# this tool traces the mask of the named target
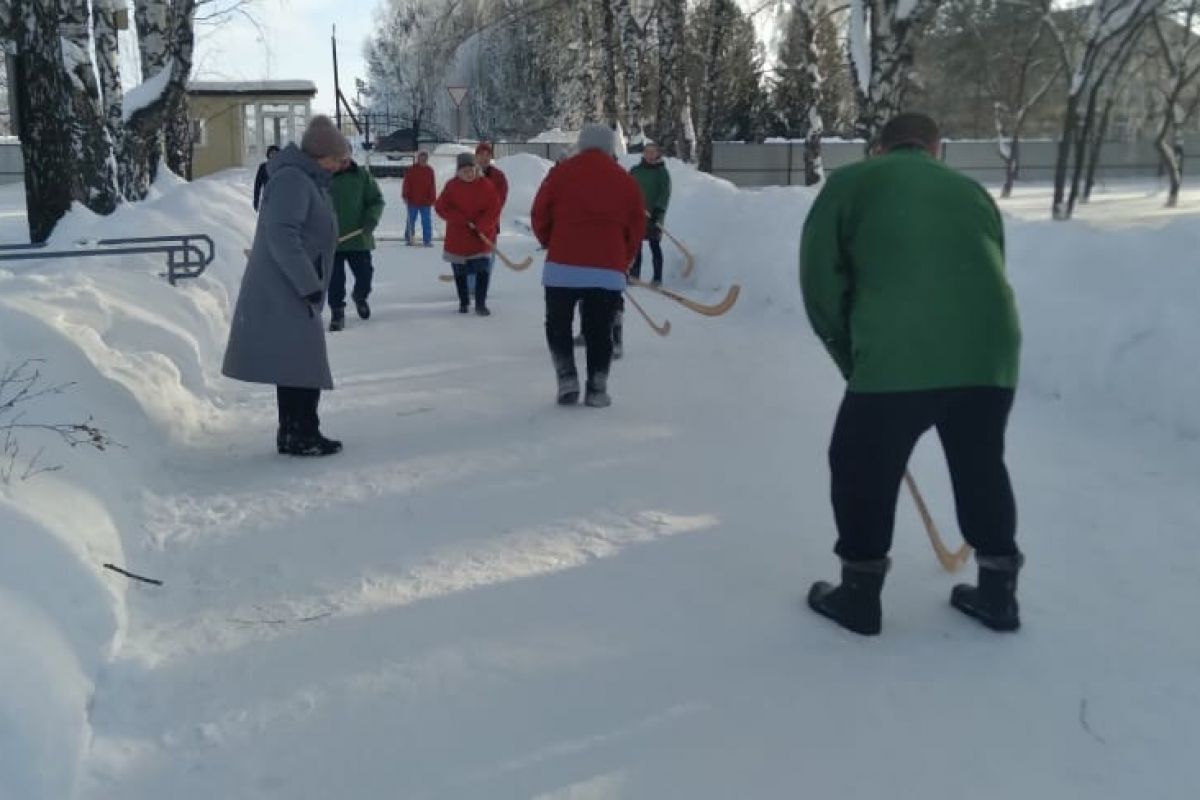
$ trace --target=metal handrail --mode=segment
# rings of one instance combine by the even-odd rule
[[[53,258],[70,258],[154,254],[165,253],[167,257],[167,277],[170,284],[175,285],[178,280],[198,278],[215,259],[215,245],[211,237],[205,234],[106,239],[95,241],[95,248],[51,251],[46,249],[46,243],[34,244],[0,245],[0,261],[41,260]]]

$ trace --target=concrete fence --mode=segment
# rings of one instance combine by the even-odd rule
[[[787,185],[804,185],[804,142],[786,142],[758,144],[719,142],[714,144],[713,174],[744,187]],[[1112,142],[1103,144],[1096,178],[1101,182],[1134,178],[1153,178],[1159,176],[1159,158],[1152,142]],[[947,141],[942,158],[946,163],[986,184],[1001,184],[1004,178],[1004,164],[993,141]],[[1058,144],[1050,140],[1029,140],[1021,143],[1019,181],[1030,183],[1053,181]],[[822,160],[827,171],[864,158],[863,142],[832,140],[822,144]],[[1200,136],[1185,140],[1184,174],[1193,174],[1200,166]]]

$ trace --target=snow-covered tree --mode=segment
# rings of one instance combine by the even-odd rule
[[[1153,29],[1167,72],[1167,78],[1159,88],[1163,96],[1162,119],[1155,143],[1169,184],[1167,207],[1173,207],[1177,205],[1183,178],[1183,128],[1188,117],[1193,116],[1200,101],[1200,93],[1192,90],[1200,71],[1200,35],[1197,31],[1197,24],[1200,20],[1200,0],[1175,0],[1162,8],[1153,20]]]
[[[366,47],[366,55],[373,96],[384,99],[388,106],[407,120],[417,134],[434,120],[439,107],[446,101],[445,77],[460,41],[454,34],[456,3],[445,0],[390,0],[381,12],[381,25]]]
[[[1058,46],[1063,64],[1071,74],[1055,171],[1055,185],[1052,213],[1053,219],[1069,220],[1080,197],[1089,148],[1099,116],[1099,107],[1106,84],[1117,78],[1146,26],[1164,4],[1164,0],[1097,0],[1087,9],[1078,55],[1052,19],[1046,23]],[[1069,195],[1067,184],[1069,169],[1071,173]]]
[[[840,64],[827,73],[822,67],[828,62],[821,49],[829,46],[834,10],[823,0],[795,0],[787,16],[772,88],[772,97],[775,114],[775,133],[790,138],[804,138],[805,184],[812,185],[822,180],[821,139],[829,126],[837,125],[837,97],[829,98],[840,89],[835,79],[845,74]],[[831,37],[836,41],[836,31]]]
[[[762,56],[752,22],[732,0],[709,0],[694,13],[689,23],[689,74],[690,94],[699,99],[698,118],[698,164],[701,170],[711,171],[714,140],[748,141],[761,137],[765,103],[762,81]]]
[[[690,159],[692,154],[688,149],[685,115],[690,116],[690,106],[686,81],[685,57],[686,39],[686,0],[660,0],[657,17],[659,71],[658,98],[654,137],[667,155]]]
[[[887,120],[902,111],[913,59],[913,52],[921,26],[936,10],[942,0],[850,0],[848,38],[849,58],[855,82],[858,110],[855,132],[869,142],[876,137]]]
[[[161,133],[171,108],[184,96],[191,65],[194,0],[137,0],[136,11],[143,73],[148,79],[128,95],[122,95],[118,70],[115,13],[124,5],[118,0],[90,4],[85,0],[17,0],[8,5],[12,20],[22,21],[12,29],[20,78],[16,92],[22,120],[22,136],[30,230],[34,241],[43,241],[74,200],[103,215],[112,211],[120,200],[141,200],[147,195],[163,155]]]
[[[28,220],[32,242],[46,241],[56,223],[71,207],[76,180],[76,163],[73,154],[71,130],[63,122],[67,114],[67,78],[59,28],[60,5],[56,0],[17,0],[8,6],[9,18],[14,23],[10,28],[16,54],[17,111],[21,124]]]
[[[1021,139],[1030,116],[1050,95],[1052,90],[1066,91],[1061,60],[1050,45],[1049,24],[1055,11],[1053,0],[1023,0],[1016,2],[989,0],[948,0],[926,38],[927,45],[934,51],[930,59],[938,61],[944,68],[925,94],[968,95],[980,100],[971,104],[975,115],[983,117],[977,123],[973,120],[969,135],[981,135],[986,129],[989,117],[995,134],[998,153],[1005,165],[1003,196],[1010,195],[1020,168]],[[961,120],[950,120],[949,129],[962,124]]]

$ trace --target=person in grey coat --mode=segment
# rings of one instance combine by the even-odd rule
[[[321,435],[317,411],[321,390],[333,388],[321,315],[330,279],[337,240],[337,224],[329,193],[332,175],[350,156],[349,144],[328,117],[318,116],[310,122],[299,147],[290,144],[268,163],[269,180],[264,190],[255,236],[235,308],[222,372],[235,380],[276,385],[279,417],[276,448],[281,455],[320,456],[340,452],[342,444]]]

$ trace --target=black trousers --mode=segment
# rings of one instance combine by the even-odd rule
[[[291,430],[303,434],[315,434],[319,432],[319,424],[318,408],[320,397],[320,389],[277,386],[277,400],[280,430]]]
[[[329,288],[329,304],[332,309],[343,309],[346,304],[346,270],[347,264],[354,275],[354,288],[352,296],[355,300],[366,300],[371,293],[374,270],[371,251],[336,252]]]
[[[964,539],[982,556],[1015,556],[1016,506],[1004,458],[1005,432],[1015,393],[1009,389],[980,387],[872,394],[847,392],[839,410],[829,452],[832,482],[832,500],[838,532],[835,552],[845,561],[872,561],[886,557],[891,547],[897,498],[909,458],[920,436],[931,428],[936,428],[944,450],[953,487],[958,521]]]
[[[468,306],[470,302],[471,281],[473,277],[476,308],[486,308],[486,304],[490,279],[490,257],[486,256],[451,265],[461,306]]]
[[[612,330],[615,318],[623,300],[621,291],[593,288],[571,288],[545,287],[546,316],[545,326],[547,340],[557,374],[561,377],[576,375],[572,330],[576,304],[580,305],[583,335],[585,341],[588,379],[597,374],[608,374],[611,365],[613,345]]]
[[[661,243],[661,233],[648,233],[646,239],[650,246],[653,270],[653,280],[661,282],[663,273],[663,255]],[[642,258],[642,249],[640,246],[630,271],[635,278],[641,278]]]

